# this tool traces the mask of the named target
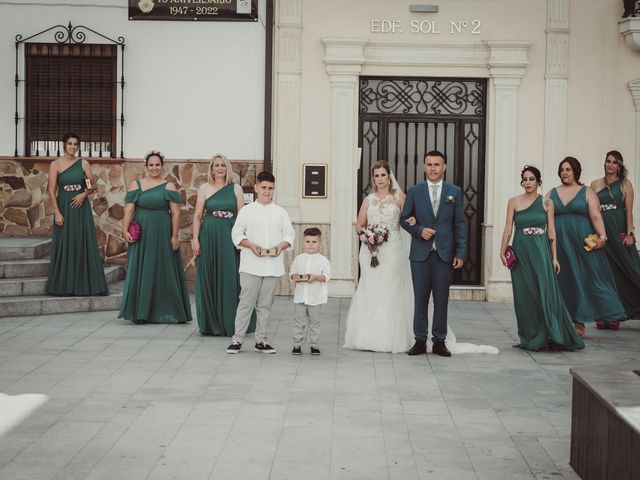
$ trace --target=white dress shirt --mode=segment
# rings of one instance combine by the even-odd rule
[[[442,194],[443,180],[442,179],[438,182],[434,183],[428,180],[427,181],[430,199],[431,204],[433,205],[434,201],[437,201],[438,206],[439,205],[441,196]],[[437,198],[434,198],[434,194],[433,189],[434,186],[437,186]],[[434,211],[435,214],[438,211]]]
[[[310,306],[318,305],[327,303],[328,297],[328,289],[327,284],[330,280],[331,272],[330,262],[326,257],[318,253],[312,254],[302,253],[295,258],[291,266],[289,275],[298,274],[303,275],[307,274],[320,275],[325,275],[326,282],[296,282],[293,301],[296,303],[303,303]]]
[[[427,179],[428,190],[429,190],[430,201],[433,207],[434,202],[437,202],[436,207],[434,210],[434,215],[438,215],[437,214],[438,207],[440,203],[440,199],[442,195],[443,179],[438,182],[433,183]],[[432,245],[432,250],[437,250],[435,236]],[[437,198],[434,198],[434,194],[433,189],[434,186],[437,186]]]
[[[272,257],[265,256],[261,257],[256,256],[250,248],[240,247],[240,242],[245,239],[265,249],[270,249],[275,247],[283,241],[293,245],[295,237],[295,233],[288,214],[283,208],[272,202],[266,205],[255,201],[242,208],[239,212],[231,233],[233,243],[241,249],[239,272],[264,277],[281,277],[285,272],[283,255]]]

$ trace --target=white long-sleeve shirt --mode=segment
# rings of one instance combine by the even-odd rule
[[[242,240],[246,239],[264,249],[271,249],[284,241],[293,246],[295,238],[295,232],[288,214],[283,208],[272,202],[266,205],[254,201],[240,210],[231,233],[233,242],[237,247]],[[246,273],[253,275],[267,277],[271,276],[276,277],[282,276],[285,272],[283,254],[276,257],[257,257],[250,248],[241,247],[239,272]]]
[[[303,303],[310,306],[318,305],[327,303],[328,297],[328,289],[327,285],[331,276],[331,269],[329,260],[324,256],[318,253],[312,254],[302,253],[296,257],[292,263],[289,275],[298,274],[303,275],[307,274],[320,275],[325,275],[326,282],[296,282],[293,299],[294,303]]]

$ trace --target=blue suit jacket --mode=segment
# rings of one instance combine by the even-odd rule
[[[445,181],[444,180],[437,215],[434,215],[426,180],[409,189],[400,219],[401,226],[412,235],[412,239],[409,260],[414,261],[425,261],[432,249],[435,238],[437,253],[444,262],[451,262],[454,257],[465,260],[466,242],[466,224],[464,218],[462,190],[458,187]],[[421,234],[424,228],[431,228],[436,230],[436,235],[429,240],[422,239]],[[405,220],[412,216],[416,217],[417,222],[415,226],[409,226]]]

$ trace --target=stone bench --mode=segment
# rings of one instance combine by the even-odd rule
[[[571,368],[573,379],[571,445],[570,464],[583,480],[626,479],[640,479],[640,361],[632,361],[625,364]]]

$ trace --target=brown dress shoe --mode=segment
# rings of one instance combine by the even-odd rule
[[[415,343],[407,353],[412,356],[423,354],[426,354],[426,340],[416,340]]]
[[[445,342],[434,342],[433,344],[433,348],[432,350],[434,354],[445,357],[449,357],[451,356],[451,352],[446,348]]]

